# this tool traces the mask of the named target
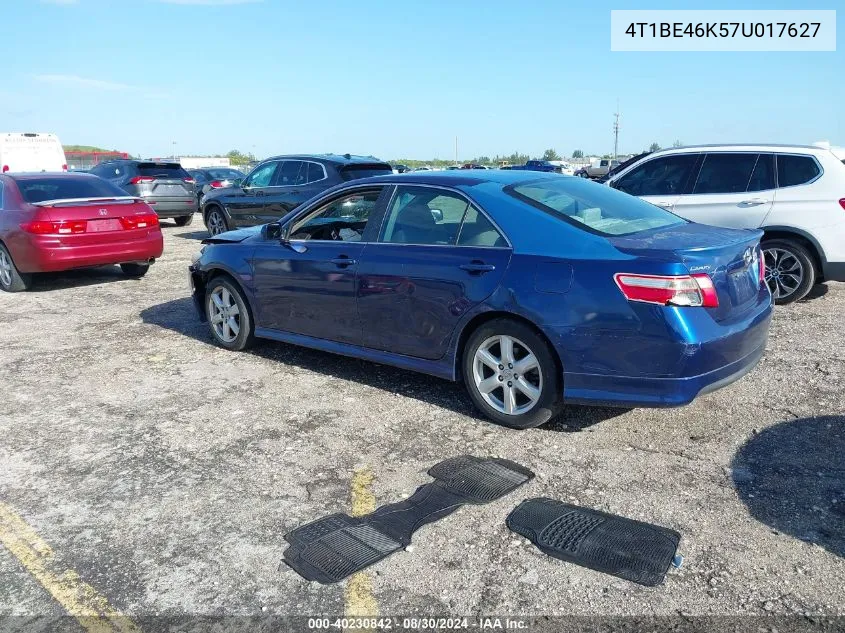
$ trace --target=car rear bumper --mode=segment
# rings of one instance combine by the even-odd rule
[[[176,198],[165,198],[145,197],[144,200],[150,205],[160,218],[170,218],[187,216],[192,215],[198,210],[198,201],[196,196],[183,196]]]
[[[632,407],[668,407],[686,405],[699,395],[723,387],[740,378],[755,366],[765,351],[772,314],[770,295],[761,291],[758,305],[742,319],[728,324],[715,323],[704,311],[696,312],[667,308],[667,315],[665,332],[661,337],[631,334],[627,336],[604,337],[612,340],[612,347],[584,370],[564,371],[564,400],[575,403]]]
[[[163,250],[163,238],[160,230],[151,231],[147,236],[103,243],[80,245],[71,245],[61,244],[62,240],[55,238],[44,238],[33,240],[20,252],[15,254],[16,264],[21,271],[26,273],[43,272],[54,272],[78,268],[124,263],[149,261],[161,257]]]

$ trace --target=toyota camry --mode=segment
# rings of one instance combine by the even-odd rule
[[[194,301],[216,344],[240,351],[260,337],[319,349],[462,381],[476,406],[493,422],[523,429],[549,421],[565,403],[656,407],[685,405],[701,394],[731,383],[753,368],[765,350],[772,307],[759,245],[761,231],[718,228],[693,223],[634,197],[582,179],[545,173],[470,170],[382,176],[349,182],[325,191],[271,224],[223,233],[209,239],[189,269]]]

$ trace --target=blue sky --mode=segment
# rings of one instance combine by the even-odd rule
[[[452,157],[457,134],[460,158],[518,151],[537,155],[550,146],[567,156],[576,148],[597,153],[612,152],[612,123],[618,97],[622,114],[619,152],[636,152],[652,143],[758,142],[810,143],[824,139],[845,146],[845,52],[840,40],[838,52],[794,53],[630,53],[609,51],[610,9],[662,8],[805,9],[804,2],[637,2],[593,3],[558,0],[418,0],[414,1],[148,0],[3,0],[0,44],[5,76],[0,89],[0,128],[4,131],[53,131],[66,143],[97,145],[149,156],[171,154],[175,140],[178,154],[211,154],[237,148],[260,156],[293,152],[369,153],[386,159]],[[814,1],[812,9],[841,9],[841,2]],[[836,29],[844,33],[842,11]]]

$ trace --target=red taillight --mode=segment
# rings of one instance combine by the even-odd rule
[[[120,218],[121,223],[126,230],[149,228],[153,228],[159,225],[158,216],[154,213],[150,214],[146,214],[133,216],[128,216]]]
[[[141,176],[137,176],[132,178],[129,182],[129,184],[145,184],[154,182],[155,179],[151,177]]]
[[[23,230],[29,233],[40,235],[64,235],[85,233],[87,228],[87,220],[79,221],[62,221],[58,222],[42,221],[35,221],[19,225]]]
[[[758,249],[758,279],[760,284],[763,284],[765,281],[765,273],[766,269],[765,262],[765,257],[762,249]]]
[[[218,180],[214,180],[209,183],[210,188],[223,188],[224,186],[223,182]]]
[[[845,209],[845,198],[843,198],[839,200],[839,203],[842,208]],[[8,168],[4,167],[4,171]]]
[[[63,164],[62,167],[62,171],[68,171],[68,166],[67,164]]]
[[[188,177],[190,178],[183,178],[184,182],[191,184],[195,183],[196,182],[194,178]]]
[[[8,165],[3,165],[2,168],[2,173],[5,173],[9,171],[10,169]]]
[[[683,306],[718,307],[719,303],[716,291],[710,276],[704,273],[681,276],[664,276],[618,273],[613,277],[617,285],[628,300],[662,305]]]

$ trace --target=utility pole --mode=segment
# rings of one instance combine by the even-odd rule
[[[615,119],[613,128],[614,132],[614,152],[613,157],[616,161],[618,154],[618,138],[620,126],[619,125],[619,119],[621,115],[619,111],[619,104],[617,100],[617,110],[615,114],[614,113]]]

